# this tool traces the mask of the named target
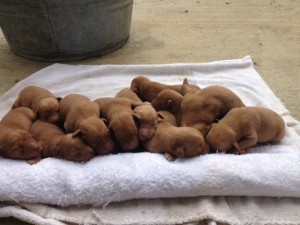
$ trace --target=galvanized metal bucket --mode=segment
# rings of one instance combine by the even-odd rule
[[[132,12],[133,0],[0,0],[0,25],[4,35],[12,51],[16,54],[33,60],[46,61],[68,61],[89,58],[99,56],[113,51],[123,46],[129,38]]]

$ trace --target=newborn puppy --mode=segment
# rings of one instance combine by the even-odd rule
[[[134,113],[137,115],[136,119],[138,126],[138,137],[140,141],[145,141],[150,140],[153,136],[157,128],[158,121],[159,115],[154,108],[150,105],[141,105],[143,106],[139,106],[134,109]]]
[[[137,76],[139,77],[136,77],[132,80],[130,89],[134,92],[140,97],[142,101],[146,101],[151,102],[159,93],[160,92],[166,89],[171,89],[181,94],[182,94],[182,84],[178,85],[168,85],[153,81],[152,81],[146,77],[142,76]],[[191,85],[194,86],[196,85]]]
[[[185,94],[182,100],[181,106],[182,118],[181,122],[181,126],[188,126],[193,127],[199,130],[202,134],[206,135],[210,128],[210,126],[216,119],[220,119],[225,116],[226,113],[233,108],[245,106],[244,104],[238,96],[228,88],[216,85],[201,89],[195,92],[193,91]]]
[[[23,106],[26,107],[30,108],[36,113],[36,117],[42,120],[50,123],[54,123],[58,122],[60,118],[59,115],[59,102],[61,99],[60,97],[56,97],[49,91],[43,88],[36,86],[27,86],[20,92],[18,97],[14,103],[12,107],[12,109]]]
[[[139,98],[133,91],[128,88],[125,88],[118,92],[115,97],[122,97],[130,99],[132,104],[139,105],[134,108],[134,113],[135,113],[140,117],[136,117],[136,120],[138,124],[138,137],[140,141],[145,141],[150,140],[153,136],[157,126],[158,114],[154,108],[152,107],[150,103],[148,104],[143,103]]]
[[[68,160],[81,162],[90,160],[93,157],[94,153],[92,148],[82,141],[82,139],[75,135],[71,133],[67,134],[61,128],[54,124],[47,123],[40,120],[36,120],[31,127],[30,132],[35,139],[42,145],[42,152],[41,156],[32,161],[32,164],[38,162],[41,158],[52,157]]]
[[[36,157],[40,155],[41,149],[41,145],[35,141],[28,131],[29,131],[30,127],[35,119],[35,113],[30,109],[26,107],[21,107],[14,109],[10,110],[2,119],[0,123],[0,156],[12,159],[21,159],[28,160]]]
[[[83,138],[87,143],[91,145],[96,152],[101,155],[110,154],[113,150],[114,144],[111,138],[110,132],[106,125],[106,120],[100,118],[100,110],[99,105],[92,101],[87,97],[82,95],[76,94],[70,94],[63,98],[60,102],[60,109],[61,117],[65,120],[64,127],[67,133],[73,133]]]
[[[207,135],[206,139],[212,149],[225,152],[233,149],[235,153],[241,154],[247,152],[250,147],[256,145],[257,143],[278,142],[284,137],[285,133],[285,124],[282,118],[276,113],[272,110],[260,107],[242,107],[240,108],[235,108],[229,111],[226,116],[222,119],[216,124],[213,124],[211,129]]]
[[[177,126],[180,126],[181,122],[181,104],[183,97],[182,95],[175,91],[170,89],[168,89],[161,91],[157,96],[157,97],[153,99],[152,104],[152,105],[157,111],[161,110],[165,110],[170,112],[175,115],[177,123]]]
[[[166,158],[170,161],[175,160],[174,155],[180,158],[197,156],[203,154],[209,153],[209,146],[205,141],[202,134],[197,130],[193,128],[189,127],[177,127],[173,125],[166,121],[162,120],[163,121],[159,121],[158,126],[153,138],[148,141],[143,143],[143,146],[147,151],[155,153],[164,153]]]
[[[120,144],[122,149],[125,151],[132,151],[136,150],[139,144],[138,137],[138,129],[136,124],[135,119],[140,119],[139,115],[134,112],[131,107],[131,101],[126,98],[117,97],[119,98],[100,98],[95,100],[96,103],[99,104],[101,111],[101,116],[108,121],[108,127]]]

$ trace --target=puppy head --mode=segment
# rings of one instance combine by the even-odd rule
[[[111,120],[109,124],[109,128],[110,130],[119,142],[121,146],[124,151],[131,151],[135,150],[138,146],[139,145],[138,136],[138,130],[133,117],[133,114],[128,112],[122,112],[115,116],[113,120]]]
[[[139,96],[140,93],[139,92],[141,91],[139,90],[141,85],[145,82],[148,82],[149,80],[149,79],[143,76],[138,76],[134,78],[131,82],[131,84],[130,89]]]
[[[185,128],[180,129],[180,135],[177,139],[173,154],[180,158],[191,157],[205,154],[209,153],[210,149],[203,136],[200,132],[193,128],[187,127]]]
[[[180,106],[183,96],[177,92],[173,90],[169,89],[168,89],[161,91],[156,97],[156,98],[152,100],[152,106],[157,110],[166,110],[174,113]]]
[[[82,139],[78,137],[73,137],[75,136],[71,133],[67,134],[60,140],[54,150],[58,153],[58,157],[64,159],[72,161],[76,161],[81,162],[90,160],[94,155],[94,152],[92,148],[85,143],[84,143]]]
[[[1,155],[8,158],[15,159],[22,159],[26,160],[39,156],[41,153],[42,147],[39,143],[35,141],[29,133],[25,131],[17,129],[14,130],[10,131],[8,131],[5,135],[5,140],[0,142],[0,155]]]
[[[106,124],[108,122],[104,119],[103,119],[95,117],[91,117],[87,119],[82,121],[80,125],[78,130],[73,133],[73,136],[79,136],[89,144],[98,154],[103,155],[111,153],[113,151],[114,145],[113,141],[112,141],[110,132]]]
[[[138,125],[138,136],[139,140],[143,141],[147,141],[151,139],[153,136],[156,130],[158,122],[158,114],[155,110],[151,105],[141,105],[143,106],[139,106],[134,109],[134,113],[133,115]]]
[[[41,119],[43,121],[51,123],[55,123],[60,119],[59,104],[59,100],[62,98],[55,98],[49,97],[44,99],[43,99],[39,102],[38,109],[35,110],[36,114],[37,114],[37,118]]]
[[[219,151],[223,151],[225,152],[233,148],[235,143],[236,146],[236,138],[237,134],[229,127],[221,124],[222,123],[217,123],[219,124],[212,124],[212,126],[206,137],[206,139],[208,143],[213,150]]]

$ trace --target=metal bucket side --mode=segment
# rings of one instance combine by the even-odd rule
[[[12,50],[17,54],[30,59],[46,61],[67,61],[88,58],[102,55],[115,50],[119,48],[125,44],[129,36],[131,20],[133,0],[71,0],[67,1],[55,0],[1,0],[0,5],[0,24],[3,32]]]

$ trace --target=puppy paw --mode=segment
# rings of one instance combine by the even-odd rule
[[[33,165],[38,163],[41,159],[41,157],[37,157],[32,159],[26,160],[26,161],[28,164]]]
[[[169,153],[164,153],[164,157],[169,161],[173,161],[177,158],[175,156]]]

